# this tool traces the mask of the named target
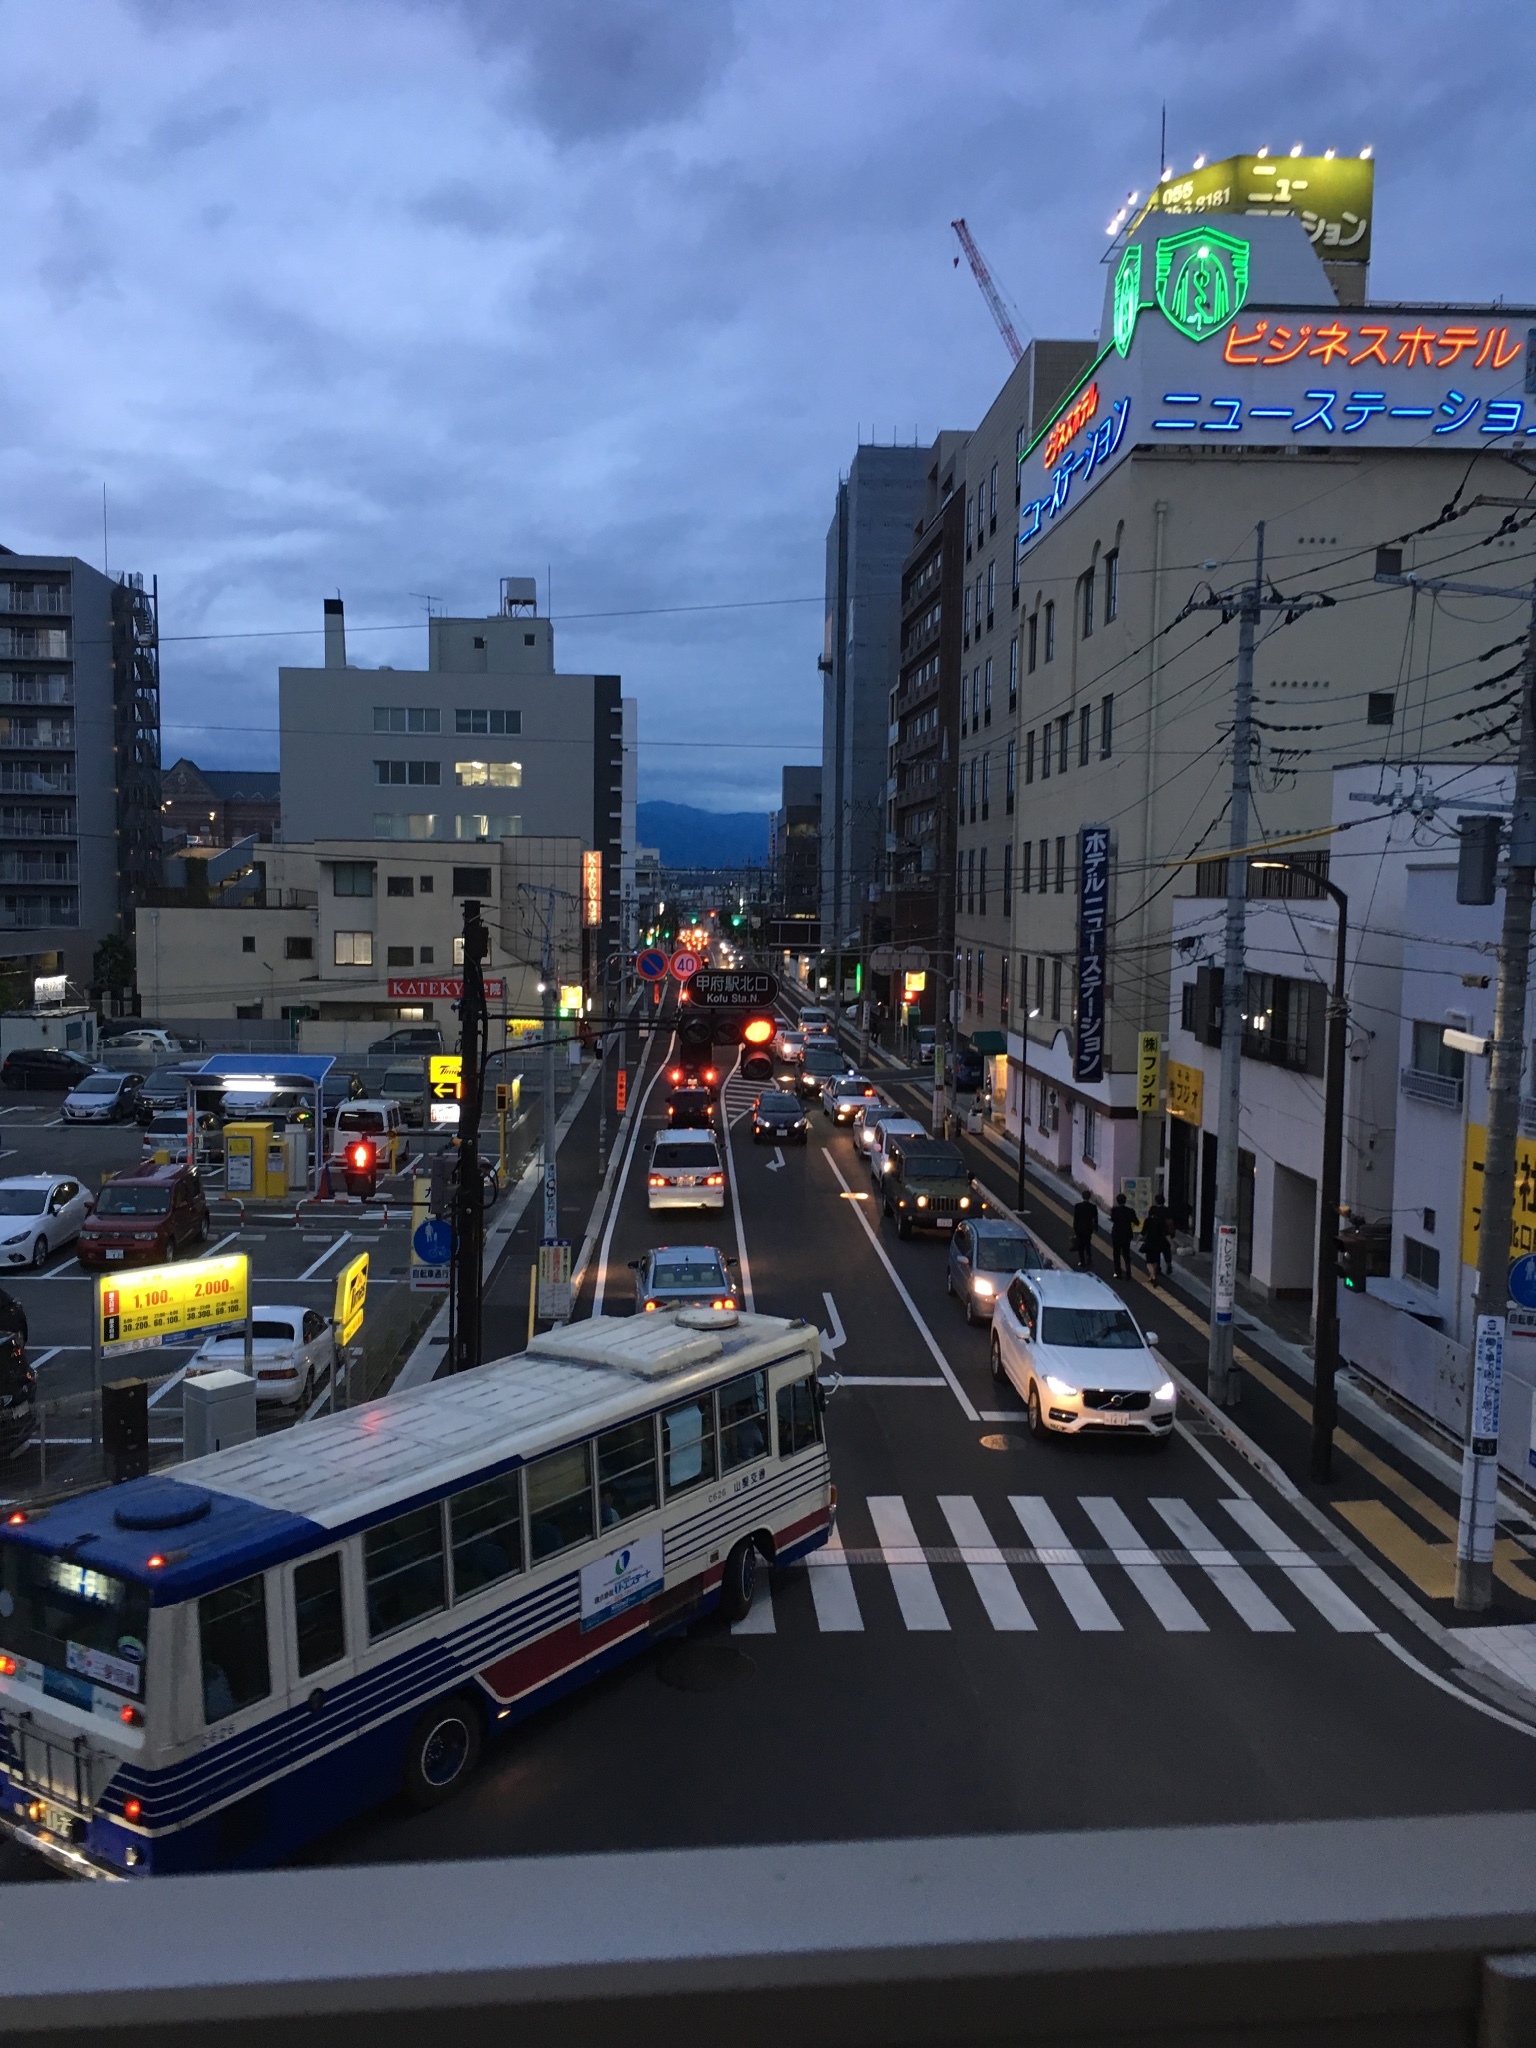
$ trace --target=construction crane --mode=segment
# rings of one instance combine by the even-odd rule
[[[953,229],[1005,343],[1015,364],[1022,358],[1023,348],[1007,308],[965,220],[962,216],[951,223]],[[953,262],[958,268],[959,257]]]

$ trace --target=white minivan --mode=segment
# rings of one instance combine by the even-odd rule
[[[647,1177],[647,1199],[650,1212],[684,1207],[723,1211],[725,1204],[725,1168],[714,1132],[702,1129],[662,1129],[653,1143]]]

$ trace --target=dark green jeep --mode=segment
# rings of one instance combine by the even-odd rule
[[[984,1210],[959,1151],[951,1144],[929,1137],[905,1136],[892,1140],[888,1152],[889,1168],[881,1180],[884,1215],[895,1220],[900,1237],[910,1238],[915,1228],[950,1229],[960,1219]]]

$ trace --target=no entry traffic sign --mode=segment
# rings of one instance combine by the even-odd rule
[[[671,973],[680,982],[687,981],[698,972],[701,965],[700,957],[694,953],[680,950],[672,955],[670,965]]]
[[[664,978],[668,971],[668,955],[659,948],[650,948],[638,953],[635,964],[636,972],[644,979],[655,981]]]

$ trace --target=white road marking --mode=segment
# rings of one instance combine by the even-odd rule
[[[948,1632],[950,1624],[903,1499],[899,1496],[873,1496],[866,1501],[887,1564],[902,1616],[909,1631]]]
[[[1057,1518],[1042,1496],[1010,1496],[1010,1503],[1076,1625],[1085,1632],[1120,1632],[1122,1626],[1091,1574],[1069,1542]]]
[[[300,1281],[306,1281],[314,1277],[336,1252],[347,1242],[351,1240],[353,1233],[348,1230],[332,1241],[324,1252],[317,1257],[306,1270],[296,1277]]]
[[[969,1496],[939,1496],[939,1503],[957,1543],[966,1554],[965,1561],[973,1583],[992,1624],[997,1630],[1018,1632],[1035,1630],[1035,1623],[973,1497]]]
[[[808,1556],[811,1589],[819,1628],[825,1633],[863,1632],[864,1624],[857,1600],[850,1569],[842,1557],[843,1547],[839,1533],[834,1527],[825,1546]]]
[[[597,1257],[597,1266],[592,1313],[593,1318],[602,1315],[608,1276],[608,1262],[612,1239],[622,1204],[624,1192],[651,1093],[665,1070],[665,1060],[646,1084],[636,1107],[617,1183],[614,1189]],[[649,1057],[651,1041],[647,1041],[641,1064]]]
[[[65,1347],[58,1345],[53,1345],[32,1359],[31,1363],[35,1372],[60,1353]],[[72,1349],[85,1349],[90,1347],[68,1347]]]
[[[743,1307],[750,1313],[756,1312],[750,1264],[746,1242],[733,1143],[729,1128],[724,1137],[724,1150],[731,1188],[734,1231],[737,1243]]]
[[[1079,1497],[1081,1504],[1137,1590],[1164,1628],[1171,1632],[1208,1633],[1208,1625],[1153,1552],[1144,1543],[1125,1512],[1112,1497]]]
[[[978,1412],[965,1393],[949,1362],[907,1288],[900,1278],[861,1205],[854,1203],[851,1209],[923,1339],[930,1353],[968,1420],[980,1420]],[[851,1192],[836,1160],[828,1150],[822,1153],[844,1192]]]
[[[1378,1633],[1375,1625],[1337,1583],[1329,1571],[1295,1545],[1252,1498],[1226,1499],[1221,1504],[1245,1532],[1282,1570],[1288,1579],[1336,1631],[1349,1633]]]
[[[1238,1562],[1234,1560],[1185,1500],[1174,1498],[1151,1498],[1148,1504],[1166,1522],[1180,1544],[1186,1548],[1241,1619],[1255,1632],[1292,1633],[1292,1625]]]
[[[60,1265],[39,1276],[44,1280],[54,1280],[66,1273],[72,1268],[77,1268],[79,1264],[78,1256],[73,1256]]]
[[[829,1391],[842,1386],[870,1387],[949,1388],[949,1381],[937,1375],[860,1375],[834,1374],[827,1377]]]
[[[821,1332],[821,1348],[824,1355],[836,1353],[848,1339],[832,1294],[824,1289],[823,1298],[827,1311],[830,1329]]]
[[[772,1172],[780,1171],[785,1167],[786,1163],[781,1146],[776,1145],[774,1149],[774,1159],[767,1163],[766,1170]]]

